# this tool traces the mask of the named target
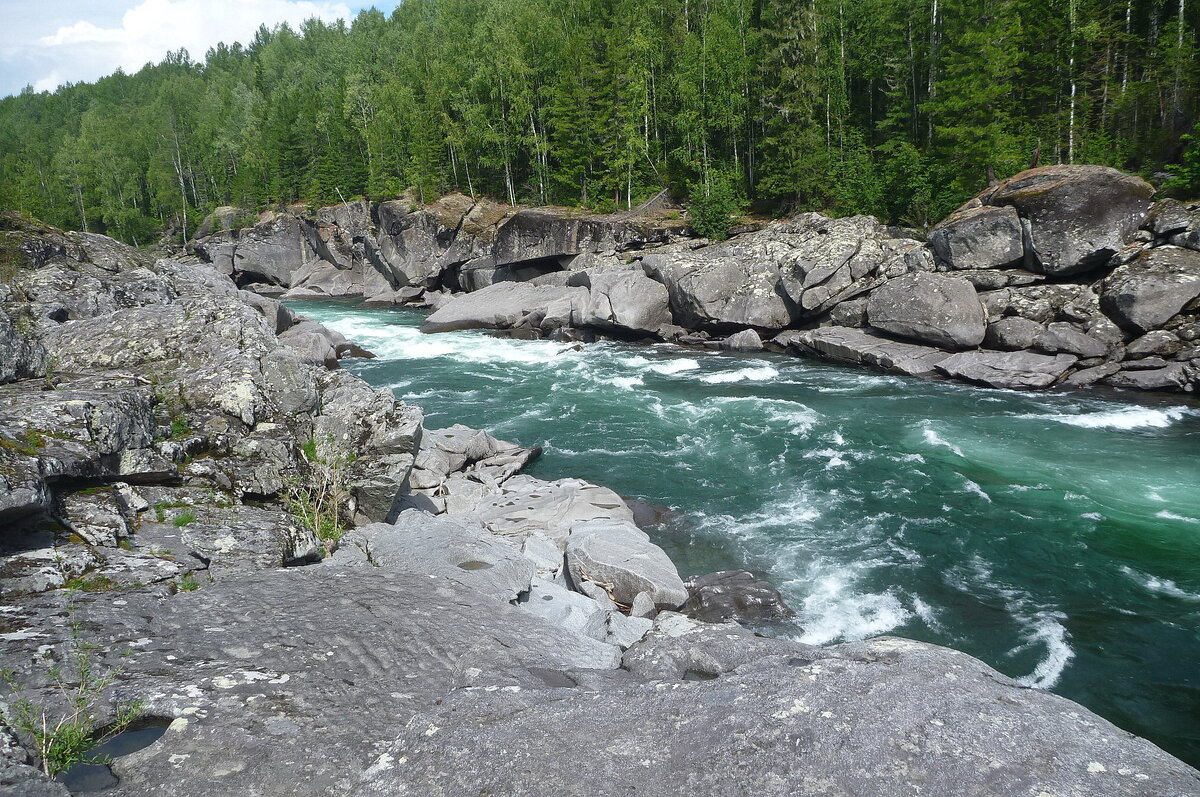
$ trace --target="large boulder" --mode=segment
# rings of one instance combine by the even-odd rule
[[[949,353],[937,348],[895,341],[857,328],[832,326],[790,334],[781,341],[782,336],[775,341],[801,353],[823,357],[837,361],[874,367],[911,376],[928,376],[934,374],[936,364],[947,357]]]
[[[566,281],[567,285],[587,288],[589,292],[587,303],[579,320],[582,326],[639,334],[654,334],[664,326],[672,322],[667,289],[660,283],[648,277],[639,269],[590,269],[571,274]]]
[[[1104,281],[1101,296],[1101,306],[1105,313],[1124,329],[1132,333],[1143,334],[1160,327],[1180,312],[1200,295],[1200,252],[1171,246],[1149,250],[1132,262],[1117,269]]]
[[[1153,187],[1141,178],[1102,166],[1056,165],[1024,171],[987,190],[978,198],[984,205],[1015,208],[1026,228],[1025,256],[1028,267],[1050,275],[1062,276],[1083,272],[1103,265],[1133,239],[1152,205]]]
[[[574,583],[578,585],[588,582],[602,587],[615,602],[632,607],[639,594],[648,593],[653,604],[659,608],[676,609],[688,599],[687,590],[675,567],[663,550],[651,542],[649,536],[630,522],[620,523],[598,520],[572,525],[565,547],[567,566]]]
[[[1048,387],[1058,382],[1078,360],[1076,356],[1068,354],[1048,355],[1024,351],[1014,352],[1003,352],[982,350],[955,354],[937,363],[937,370],[949,376],[996,388],[1017,389],[1040,389]]]
[[[587,307],[589,292],[586,288],[544,286],[514,282],[500,282],[477,291],[456,297],[429,316],[422,325],[421,330],[428,333],[475,329],[540,329],[551,330],[563,327],[580,325]]]
[[[1025,261],[1021,220],[1013,207],[979,207],[962,208],[934,227],[929,236],[929,243],[939,264],[949,269],[998,269],[1018,267]]]
[[[891,279],[871,294],[866,315],[871,326],[893,334],[949,349],[973,348],[982,343],[986,330],[986,320],[983,308],[973,286],[964,279],[937,274],[917,273]]]

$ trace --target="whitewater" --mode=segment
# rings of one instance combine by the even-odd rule
[[[1200,581],[1200,406],[1187,396],[1155,402],[1107,394],[1027,394],[889,376],[772,354],[734,355],[664,345],[578,344],[502,339],[474,331],[422,336],[417,311],[369,309],[335,301],[293,306],[375,353],[377,359],[342,362],[371,383],[424,408],[429,429],[460,422],[545,452],[529,472],[540,478],[581,477],[671,510],[654,534],[685,576],[734,566],[751,570],[774,582],[797,613],[793,621],[770,632],[821,645],[891,634],[935,642],[973,654],[1023,684],[1063,694],[1194,764],[1200,763]]]

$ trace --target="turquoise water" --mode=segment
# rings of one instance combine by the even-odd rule
[[[827,643],[889,633],[935,642],[969,652],[1023,683],[1065,695],[1194,764],[1200,764],[1200,404],[1186,397],[1138,403],[1106,394],[1024,394],[895,377],[782,356],[716,354],[673,347],[603,343],[586,346],[498,339],[474,332],[421,336],[416,311],[375,310],[334,303],[305,303],[298,308],[378,354],[378,360],[343,362],[364,379],[424,408],[430,429],[461,422],[524,445],[546,447],[531,472],[540,478],[581,477],[677,510],[679,515],[657,538],[685,575],[740,566],[768,576],[798,613],[790,634],[806,642]]]

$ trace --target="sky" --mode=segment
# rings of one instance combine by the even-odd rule
[[[274,25],[287,20],[294,28],[310,16],[332,21],[342,17],[349,21],[362,9],[373,5],[389,15],[399,2],[346,0],[0,0],[0,97],[18,93],[28,84],[38,91],[52,91],[64,82],[89,82],[115,71],[118,67],[132,74],[148,62],[160,62],[167,52],[185,47],[194,60],[202,60],[206,51],[219,42],[249,42],[260,24]]]

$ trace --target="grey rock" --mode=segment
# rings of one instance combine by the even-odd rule
[[[983,344],[990,348],[1007,351],[1027,349],[1033,347],[1035,340],[1047,330],[1043,325],[1031,320],[1017,316],[1003,318],[988,325]]]
[[[1182,349],[1183,343],[1176,334],[1167,330],[1153,330],[1130,342],[1126,347],[1126,355],[1130,360],[1154,355],[1169,356],[1174,355]]]
[[[457,296],[428,317],[422,325],[421,330],[429,333],[473,329],[553,329],[565,326],[578,326],[582,321],[590,293],[586,288],[538,286],[525,283],[504,282],[495,284],[474,292]]]
[[[31,336],[22,331],[23,326],[32,328],[32,322],[27,316],[19,315],[14,320],[0,307],[0,384],[17,380],[46,375],[46,354],[44,348]]]
[[[1009,288],[1004,291],[1002,315],[1017,316],[1045,324],[1066,316],[1071,320],[1082,320],[1099,314],[1097,294],[1085,285],[1061,284],[1043,284]]]
[[[1011,207],[977,207],[959,210],[935,226],[929,234],[929,243],[939,264],[948,269],[990,269],[1016,267],[1024,261],[1021,222],[1016,210]]]
[[[618,611],[609,611],[607,618],[607,630],[606,641],[622,650],[626,649],[640,641],[653,628],[653,619],[634,615],[627,616]]]
[[[948,352],[931,347],[899,342],[863,330],[835,326],[800,332],[788,339],[792,349],[843,362],[865,365],[912,376],[927,376],[933,374],[937,363],[949,356]]]
[[[847,327],[865,327],[867,323],[866,311],[867,307],[867,301],[864,297],[840,302],[830,312],[830,319],[833,325]]]
[[[672,321],[667,290],[662,284],[646,276],[640,269],[600,270],[591,269],[573,273],[565,284],[588,288],[588,300],[578,321],[582,326],[640,334],[653,334]]]
[[[795,614],[786,604],[780,592],[769,583],[744,570],[727,570],[693,577],[686,582],[689,598],[681,611],[687,615],[706,622],[721,622],[731,620],[755,622],[785,618]]]
[[[1097,383],[1118,372],[1121,367],[1119,363],[1109,362],[1095,366],[1082,369],[1069,374],[1063,383],[1073,387],[1086,387]]]
[[[747,329],[730,336],[716,344],[719,349],[730,351],[740,351],[745,352],[763,350],[763,342],[757,332],[751,329]]]
[[[535,578],[529,586],[527,595],[523,596],[519,606],[551,623],[587,637],[601,641],[607,641],[610,611],[601,607],[594,599],[556,584]]]
[[[1024,351],[1016,352],[1001,352],[983,350],[956,354],[937,363],[936,369],[949,376],[997,388],[1016,389],[1042,389],[1050,386],[1062,378],[1078,359],[1075,355],[1061,354],[1052,356]]]
[[[1082,272],[1103,265],[1135,237],[1149,210],[1154,189],[1142,179],[1107,167],[1058,165],[1031,169],[1003,181],[980,196],[984,205],[1014,208],[1027,225],[1028,237],[1026,246],[1027,268],[1051,275],[1062,276]]]
[[[101,487],[90,490],[72,493],[61,498],[58,515],[65,526],[90,544],[96,546],[116,547],[120,541],[129,537],[131,533],[130,523],[131,509],[126,506],[113,487]]]
[[[1164,367],[1152,369],[1124,370],[1107,378],[1106,383],[1115,387],[1131,388],[1149,391],[1179,391],[1187,389],[1191,385],[1193,372],[1189,365],[1182,363],[1171,363]],[[1139,363],[1146,363],[1145,359]]]
[[[1042,282],[1047,278],[1043,275],[1036,274],[1020,269],[978,269],[974,270],[959,270],[954,273],[966,279],[979,291],[993,291],[1008,287],[1017,287],[1035,284]]]
[[[463,518],[481,522],[491,533],[521,542],[536,531],[553,541],[564,550],[572,528],[581,523],[594,520],[612,521],[617,524],[633,524],[633,514],[618,494],[606,488],[577,479],[562,479],[548,482],[524,475],[510,478]]]
[[[617,603],[630,607],[638,593],[649,592],[657,607],[675,609],[689,598],[686,589],[673,564],[662,549],[650,542],[649,537],[630,522],[620,523],[600,520],[577,523],[572,525],[565,549],[567,566],[574,583],[589,581],[604,588]]]
[[[1080,331],[1072,325],[1064,322],[1055,322],[1047,325],[1047,329],[1036,337],[1033,348],[1052,354],[1062,352],[1076,355],[1083,358],[1102,357],[1108,353],[1108,345]]]
[[[1188,229],[1191,222],[1191,217],[1186,206],[1178,200],[1171,198],[1167,198],[1156,202],[1143,223],[1143,228],[1153,233],[1156,237],[1163,238]]]
[[[973,287],[966,280],[936,274],[918,273],[898,277],[885,283],[871,294],[867,310],[868,320],[871,326],[893,334],[949,349],[977,347],[984,339],[986,328],[984,310]]]
[[[365,561],[370,565],[387,569],[403,568],[455,583],[507,603],[529,590],[536,571],[534,567],[514,546],[492,535],[478,526],[411,510],[400,513],[394,524],[377,523],[354,529],[344,537],[339,552],[332,561],[336,564]]]
[[[1103,283],[1101,305],[1105,313],[1123,329],[1140,335],[1161,327],[1200,295],[1200,252],[1168,246],[1149,250],[1134,261],[1115,270]]]
[[[807,659],[802,645],[758,663],[751,661],[712,680],[607,681],[597,689],[523,689],[518,692],[460,692],[438,707],[412,719],[388,753],[361,775],[352,795],[478,794],[519,792],[530,797],[675,793],[683,783],[694,794],[815,795],[892,794],[899,779],[919,778],[923,793],[940,797],[999,794],[1185,794],[1197,790],[1197,773],[1147,742],[1137,740],[1058,696],[1023,688],[969,656],[917,642],[882,637],[860,645],[837,647],[815,662]],[[514,756],[513,739],[552,738],[559,744],[527,746]],[[929,684],[949,682],[955,687],[930,691]],[[580,762],[586,762],[587,779],[579,779]],[[559,745],[569,746],[574,755],[563,756]]]

